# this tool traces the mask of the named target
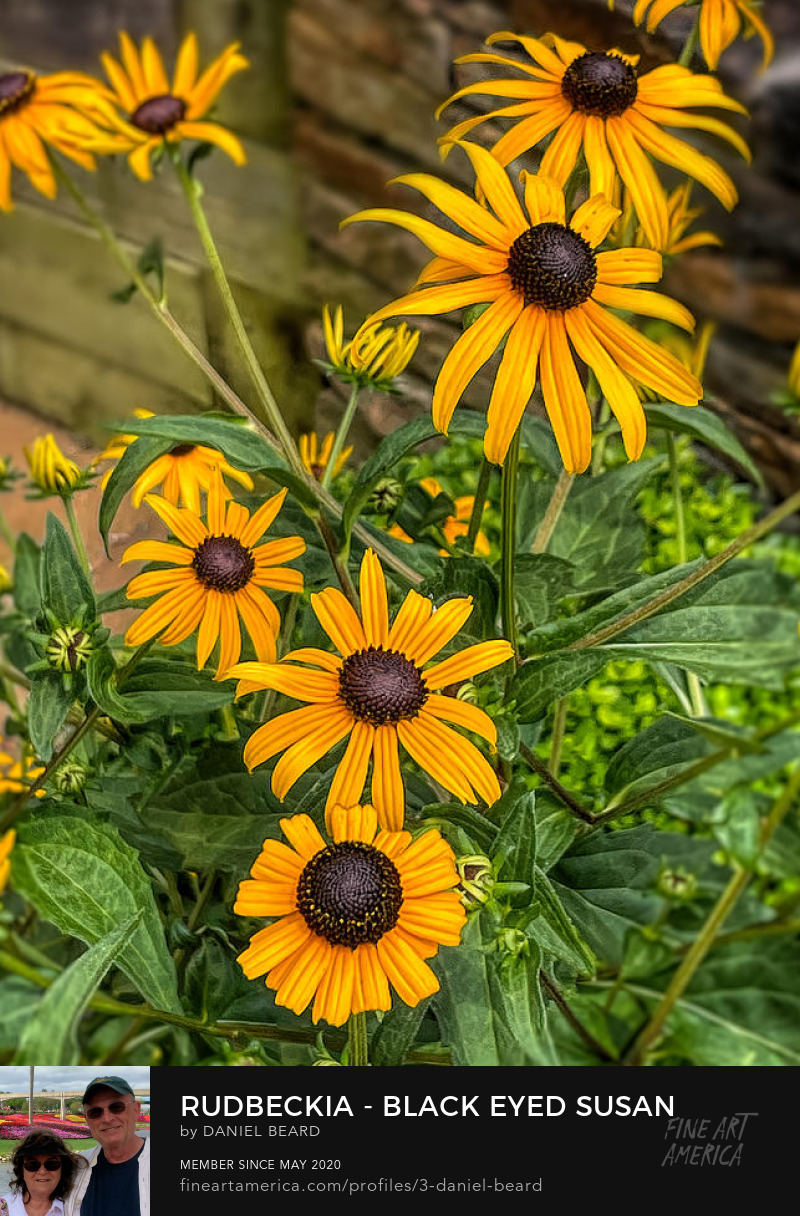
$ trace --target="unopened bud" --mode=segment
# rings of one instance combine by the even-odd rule
[[[50,664],[58,670],[73,674],[85,665],[93,649],[91,636],[85,631],[74,626],[62,626],[54,631],[46,645],[46,653]]]
[[[484,855],[467,855],[456,859],[456,866],[460,879],[458,887],[462,903],[467,910],[476,910],[487,902],[491,895],[495,879],[491,860]]]
[[[657,879],[657,891],[666,898],[677,901],[689,901],[697,894],[697,877],[690,872],[681,869],[663,868]]]
[[[368,509],[374,514],[389,514],[398,508],[404,497],[404,490],[402,485],[395,479],[387,476],[380,479],[376,484],[368,500]]]

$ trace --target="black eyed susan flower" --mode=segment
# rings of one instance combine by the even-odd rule
[[[236,136],[220,124],[203,120],[226,83],[233,75],[249,66],[248,60],[239,53],[239,43],[230,44],[204,71],[199,72],[199,54],[196,34],[188,33],[179,50],[172,82],[168,79],[161,55],[151,38],[144,38],[139,51],[128,35],[120,34],[120,61],[107,52],[100,57],[111,87],[106,93],[125,117],[116,116],[110,128],[87,143],[87,147],[98,154],[127,154],[131,169],[144,182],[152,177],[151,154],[166,142],[172,144],[188,138],[218,145],[239,165],[246,163],[244,149]]]
[[[0,795],[7,793],[17,794],[22,792],[34,781],[44,773],[44,766],[40,765],[27,751],[23,752],[23,757],[19,759],[4,751],[0,750]],[[45,792],[39,789],[36,796],[43,797]]]
[[[438,524],[448,544],[452,547],[458,538],[467,535],[474,504],[474,496],[460,496],[454,500],[455,514],[447,517]],[[436,477],[421,478],[419,485],[434,499],[444,491]],[[475,553],[480,556],[488,556],[490,549],[489,541],[485,534],[479,530],[475,539]],[[389,534],[407,543],[413,543],[412,538],[396,523],[389,528]],[[442,549],[439,555],[448,556],[448,550]],[[486,501],[485,508],[490,505]]]
[[[329,363],[325,365],[327,371],[347,382],[389,392],[394,391],[396,378],[405,370],[417,347],[419,340],[419,331],[411,330],[403,323],[397,328],[365,323],[350,342],[344,343],[343,315],[341,306],[337,306],[332,318],[327,305],[323,311],[323,327]]]
[[[181,505],[197,514],[201,511],[201,492],[208,494],[215,467],[223,474],[222,491],[224,499],[229,499],[231,494],[225,483],[224,477],[231,477],[247,490],[253,491],[253,482],[249,474],[237,469],[228,462],[222,453],[206,445],[181,443],[155,460],[135,481],[132,492],[132,502],[135,507],[140,507],[145,495],[160,486],[163,497],[174,506]],[[93,466],[108,460],[119,460],[129,446],[137,441],[138,436],[133,433],[116,436],[101,454],[94,459]],[[155,417],[151,410],[135,409],[135,416],[142,419]],[[101,484],[104,489],[113,470],[109,470],[104,476]]]
[[[774,38],[759,12],[760,0],[701,0],[699,20],[699,38],[705,61],[710,69],[716,70],[721,54],[731,45],[742,30],[746,39],[758,34],[763,44],[763,66],[767,67],[774,54]],[[639,25],[646,18],[646,28],[651,34],[666,16],[684,4],[686,0],[637,0],[633,14],[634,22]]]
[[[466,917],[455,887],[459,880],[452,851],[435,828],[413,840],[409,832],[378,830],[378,818],[372,806],[334,807],[330,815],[331,843],[327,843],[307,814],[280,820],[289,845],[268,838],[251,871],[252,879],[241,883],[234,911],[242,915],[276,917],[275,922],[255,934],[238,960],[249,980],[266,973],[266,985],[276,990],[276,1003],[299,1014],[314,1000],[312,1018],[341,1026],[352,1013],[391,1009],[390,985],[411,1008],[438,990],[438,981],[425,960],[436,953],[439,945],[457,946]]]
[[[172,567],[138,574],[127,586],[128,599],[159,596],[128,629],[124,642],[134,647],[157,635],[161,645],[176,645],[198,629],[197,666],[202,669],[219,639],[218,679],[241,657],[240,617],[260,659],[271,663],[276,657],[275,638],[281,625],[278,610],[262,588],[299,593],[303,588],[302,573],[282,565],[303,554],[306,546],[301,537],[288,537],[257,543],[275,519],[285,499],[285,488],[270,498],[251,516],[246,508],[235,501],[225,502],[220,471],[215,467],[208,497],[206,525],[196,512],[179,508],[154,495],[144,498],[182,544],[176,545],[159,541],[139,541],[126,550],[121,562],[140,560],[173,563]]]
[[[25,447],[24,452],[33,485],[40,491],[40,496],[59,495],[68,495],[85,486],[87,481],[87,475],[81,471],[78,465],[62,453],[52,433],[45,436],[37,438],[31,448]]]
[[[417,234],[436,256],[422,272],[416,290],[372,314],[370,324],[393,315],[439,314],[480,303],[491,305],[458,338],[439,371],[432,403],[434,425],[446,435],[454,409],[470,380],[508,336],[489,404],[484,445],[487,459],[501,465],[538,378],[566,471],[577,474],[587,468],[591,453],[591,416],[573,354],[591,368],[620,425],[628,458],[637,459],[645,443],[645,418],[632,379],[658,391],[667,400],[694,406],[702,394],[702,386],[679,362],[608,310],[618,309],[661,318],[691,330],[694,322],[685,308],[660,293],[633,288],[632,284],[657,282],[661,275],[661,256],[656,251],[630,248],[596,252],[620,212],[599,195],[584,202],[567,223],[563,190],[551,177],[524,175],[525,215],[507,174],[488,151],[464,141],[486,201],[481,203],[430,175],[417,174],[398,179],[418,189],[468,234],[466,239],[413,214],[387,209],[365,210],[345,221],[382,219]]]
[[[97,135],[96,121],[104,107],[101,84],[88,75],[72,71],[39,76],[28,70],[19,69],[0,73],[0,210],[8,212],[13,208],[11,193],[11,167],[16,167],[27,174],[33,186],[48,198],[56,197],[57,184],[45,145],[56,149],[86,169],[95,169],[94,159],[81,145]]]
[[[0,895],[3,892],[7,884],[10,873],[11,866],[10,857],[16,838],[16,834],[13,829],[9,829],[0,839]]]
[[[457,62],[481,62],[522,71],[524,78],[484,81],[458,89],[439,110],[464,96],[483,93],[517,99],[515,104],[455,125],[441,140],[442,152],[487,118],[504,117],[519,119],[495,144],[492,155],[504,166],[554,133],[539,165],[539,172],[565,184],[583,148],[590,175],[590,193],[613,198],[615,178],[622,178],[652,247],[662,250],[667,240],[668,216],[665,195],[650,158],[654,158],[700,181],[730,210],[737,202],[737,192],[729,176],[711,158],[668,133],[667,127],[702,129],[725,139],[749,160],[749,150],[739,135],[728,125],[715,118],[692,112],[695,107],[715,107],[746,113],[743,106],[725,95],[718,81],[707,75],[696,75],[680,65],[665,65],[639,76],[637,59],[619,51],[597,52],[549,34],[543,40],[502,32],[489,37],[488,42],[507,41],[519,43],[529,58],[526,62],[491,53],[475,53],[460,58]]]
[[[703,212],[703,208],[690,207],[692,185],[691,181],[688,180],[671,192],[667,199],[668,219],[667,242],[660,251],[667,257],[675,257],[699,247],[711,245],[721,246],[724,242],[714,233],[709,231],[687,232],[692,224]],[[634,243],[641,246],[650,247],[644,229],[639,225],[634,237]]]
[[[450,728],[455,725],[473,731],[494,745],[497,731],[488,715],[477,707],[443,694],[441,690],[504,662],[514,654],[508,641],[494,640],[473,645],[428,668],[427,663],[455,637],[472,612],[472,598],[452,598],[435,610],[430,600],[411,590],[390,626],[384,573],[374,552],[368,549],[362,561],[360,577],[361,620],[341,591],[332,587],[310,597],[314,613],[340,654],[307,647],[291,652],[278,664],[242,663],[226,673],[240,681],[236,695],[268,687],[309,704],[273,719],[256,730],[245,745],[244,760],[250,770],[283,751],[272,775],[272,789],[281,800],[300,776],[347,736],[349,741],[330,788],[325,809],[359,802],[372,758],[371,798],[382,826],[391,831],[401,829],[406,805],[397,744],[425,771],[463,802],[495,802],[501,791],[494,771],[474,744]]]
[[[298,447],[301,459],[306,471],[317,480],[321,480],[328,466],[333,448],[335,439],[334,432],[329,432],[320,443],[316,434],[312,432],[300,436]],[[342,450],[337,459],[333,470],[332,477],[337,477],[341,472],[353,451],[352,445]]]

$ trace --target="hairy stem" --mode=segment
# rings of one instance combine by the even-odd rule
[[[531,552],[536,554],[545,552],[552,536],[559,519],[568,495],[574,482],[574,475],[562,470],[555,487],[531,547]]]
[[[336,433],[332,449],[321,479],[321,483],[324,488],[328,489],[335,475],[335,469],[345,443],[356,412],[359,394],[359,388],[358,384],[353,384],[348,402]]]
[[[510,444],[502,470],[501,490],[502,566],[501,595],[501,615],[503,634],[513,648],[517,665],[519,665],[514,577],[515,573],[516,539],[516,501],[517,479],[521,436],[519,427]]]
[[[484,456],[481,466],[466,537],[467,546],[470,552],[474,553],[476,541],[481,525],[492,470],[492,466]]]
[[[685,506],[680,481],[680,474],[677,442],[673,433],[667,431],[667,441],[671,486],[676,522],[676,539],[678,555],[678,564],[685,564],[688,560],[688,549]],[[687,672],[687,687],[694,717],[702,717],[708,712],[699,678],[695,672]]]
[[[369,1065],[368,1050],[368,1042],[366,1022],[366,1013],[351,1013],[348,1022],[348,1066],[354,1066],[365,1067]]]
[[[75,512],[73,500],[71,494],[64,494],[62,498],[66,517],[80,562],[85,574],[91,579],[91,570],[87,552],[82,537]]]

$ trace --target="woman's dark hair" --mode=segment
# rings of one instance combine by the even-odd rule
[[[49,1197],[53,1199],[64,1199],[70,1191],[76,1173],[87,1165],[85,1158],[71,1151],[60,1137],[53,1132],[41,1130],[34,1130],[18,1143],[11,1156],[11,1163],[14,1173],[14,1177],[11,1183],[12,1190],[21,1194],[24,1201],[31,1196],[25,1181],[24,1160],[30,1156],[59,1156],[61,1163],[61,1176]]]

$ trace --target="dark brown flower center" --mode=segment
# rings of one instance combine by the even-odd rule
[[[300,876],[297,888],[297,908],[310,929],[334,945],[346,945],[353,948],[365,943],[376,943],[396,925],[403,900],[402,884],[396,867],[383,852],[366,843],[349,841],[328,846],[319,852],[307,863]]]
[[[526,305],[535,304],[546,309],[564,311],[579,305],[589,298],[596,284],[597,274],[596,260],[590,245],[579,233],[561,223],[547,222],[535,226],[522,233],[510,247],[507,268],[513,288],[523,296]]]
[[[195,550],[195,554],[192,564],[198,579],[207,588],[224,592],[235,592],[242,589],[249,582],[255,567],[255,561],[250,550],[245,547],[235,538],[227,536],[209,536]]]
[[[428,692],[419,669],[404,654],[379,647],[370,647],[351,655],[344,660],[340,673],[340,697],[356,718],[377,725],[381,725],[415,717],[426,701]]]
[[[638,89],[636,69],[617,55],[601,52],[588,52],[573,61],[566,70],[562,82],[562,93],[577,111],[587,114],[607,118],[620,115],[635,101]]]
[[[0,74],[0,116],[8,114],[15,110],[32,94],[35,83],[35,78],[32,73],[22,71]]]
[[[176,457],[181,457],[189,454],[195,450],[195,445],[186,443],[187,444],[180,444],[171,449],[170,455]]]
[[[185,117],[186,109],[186,104],[184,100],[170,94],[165,94],[150,98],[141,104],[133,113],[130,118],[131,124],[150,134],[164,134]]]

